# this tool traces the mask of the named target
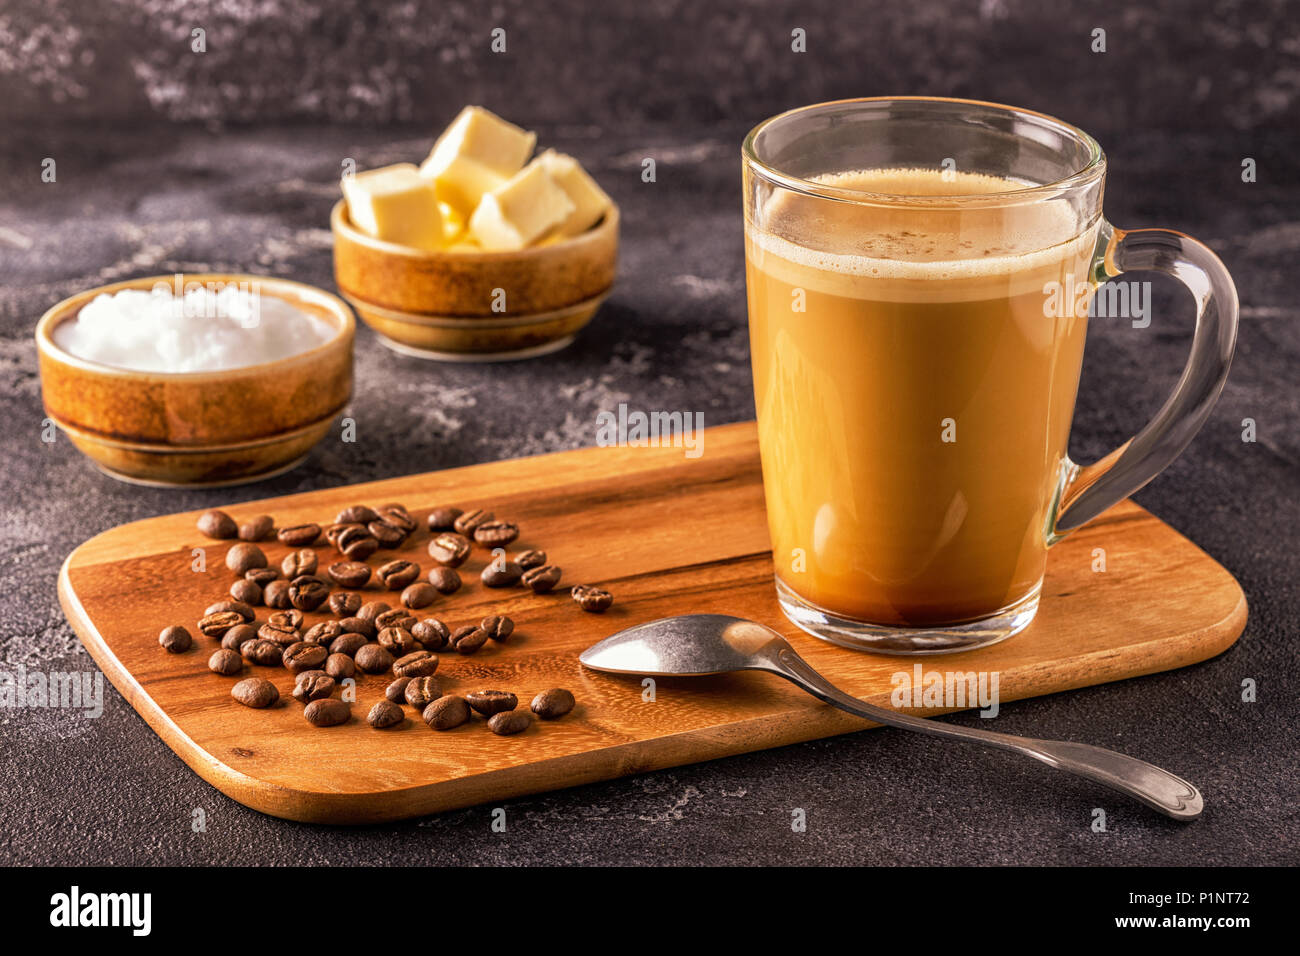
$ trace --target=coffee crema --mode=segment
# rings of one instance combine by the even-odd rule
[[[1067,203],[944,204],[941,197],[1007,193],[1027,185],[1000,177],[919,169],[880,169],[821,176],[816,182],[827,187],[916,199],[839,202],[782,190],[756,209],[746,231],[750,337],[768,518],[778,578],[804,600],[832,613],[884,625],[931,626],[977,620],[1009,607],[1034,592],[1044,571],[1049,521],[1061,483],[1086,331],[1086,317],[1045,315],[1045,290],[1052,283],[1087,284],[1099,221],[1079,222]]]

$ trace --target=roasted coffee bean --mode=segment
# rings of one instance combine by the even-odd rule
[[[488,636],[482,629],[474,625],[467,625],[456,630],[449,640],[450,646],[460,654],[468,655],[477,652],[486,643]]]
[[[379,516],[375,510],[367,506],[361,505],[353,505],[340,512],[336,518],[336,523],[343,524],[364,524],[370,521],[377,520]]]
[[[369,558],[378,550],[379,544],[373,535],[363,526],[355,529],[350,528],[342,532],[336,542],[336,548],[350,561],[362,562]]]
[[[393,727],[403,722],[406,718],[402,709],[398,704],[388,700],[380,700],[374,704],[367,717],[367,721],[371,727],[378,729],[385,729]]]
[[[372,536],[368,536],[363,539],[358,539],[349,543],[342,553],[349,561],[362,562],[373,556],[379,547],[377,539]]]
[[[346,654],[334,652],[329,654],[325,663],[325,672],[331,677],[337,680],[342,680],[354,676],[356,670],[355,663],[351,657]]]
[[[504,736],[517,734],[527,729],[531,722],[531,717],[527,711],[511,710],[496,714],[488,719],[488,727],[495,734]]]
[[[504,547],[514,542],[519,536],[519,529],[517,525],[509,521],[491,520],[478,525],[473,532],[473,540],[481,546],[490,548]]]
[[[284,579],[278,579],[267,584],[264,589],[263,600],[267,607],[281,609],[286,609],[291,607],[289,592],[290,582]]]
[[[274,529],[274,520],[270,515],[259,515],[240,525],[238,531],[238,537],[242,540],[250,542],[257,542],[269,537]]]
[[[406,654],[395,660],[392,666],[394,674],[399,677],[425,677],[432,676],[438,668],[439,662],[437,655],[425,650],[417,650]]]
[[[421,526],[402,505],[386,505],[380,508],[380,520],[391,528],[395,528],[402,533],[403,540]]]
[[[262,603],[263,597],[263,589],[256,583],[245,578],[241,578],[232,583],[229,592],[233,599],[252,605],[258,605]]]
[[[406,608],[393,608],[377,615],[372,621],[377,630],[387,627],[399,627],[409,631],[415,624],[417,620]]]
[[[289,592],[290,600],[294,607],[303,611],[314,611],[327,600],[330,588],[324,580],[310,575],[304,575],[295,579],[291,582]]]
[[[318,727],[326,727],[340,725],[348,721],[351,715],[349,705],[341,700],[330,698],[324,698],[311,701],[304,709],[304,718],[312,725]]]
[[[189,631],[183,626],[175,625],[164,628],[159,634],[159,644],[167,651],[173,653],[182,653],[190,649],[193,643],[193,638]]]
[[[299,630],[286,624],[272,623],[268,621],[261,626],[258,631],[259,639],[272,642],[280,646],[282,650],[291,645],[301,641],[301,634]]]
[[[301,610],[290,608],[271,613],[268,617],[268,623],[293,629],[300,629],[304,622],[304,616]]]
[[[522,570],[516,563],[503,559],[498,559],[493,561],[484,568],[480,576],[482,582],[486,587],[495,588],[507,587],[518,583],[522,576]]]
[[[444,595],[449,595],[455,592],[460,588],[462,583],[459,574],[450,567],[435,567],[427,575],[428,582],[440,593]]]
[[[314,700],[324,699],[331,696],[336,686],[335,679],[322,671],[313,670],[299,673],[296,679],[292,696],[304,704]]]
[[[324,664],[328,656],[328,650],[321,645],[300,641],[285,648],[282,657],[282,662],[287,669],[294,673],[321,668]]]
[[[438,563],[446,567],[455,568],[463,564],[472,551],[469,541],[464,536],[451,532],[442,532],[435,536],[427,547],[428,554]]]
[[[480,628],[493,640],[504,644],[514,631],[514,622],[510,617],[493,615],[485,618],[480,623]]]
[[[380,520],[401,530],[408,535],[417,529],[418,523],[404,506],[398,503],[391,503],[381,506],[377,510]]]
[[[292,695],[295,699],[305,704],[316,699],[323,699],[331,696],[336,685],[335,680],[321,670],[308,670],[297,674]]]
[[[367,640],[374,639],[377,634],[378,629],[372,621],[358,617],[340,619],[339,624],[345,634],[350,633],[361,635]]]
[[[303,641],[328,647],[333,640],[344,633],[339,621],[327,620],[318,623],[309,628],[303,636]]]
[[[390,604],[380,601],[370,601],[362,605],[357,612],[355,616],[368,621],[373,621],[380,615],[392,609]]]
[[[409,628],[413,637],[420,642],[426,650],[433,651],[439,650],[446,646],[450,636],[450,632],[447,626],[441,621],[435,618],[425,618]]]
[[[267,568],[251,569],[245,573],[244,578],[256,584],[261,588],[280,577],[280,570],[268,566]]]
[[[234,600],[225,600],[214,603],[204,610],[204,616],[224,612],[236,612],[245,624],[253,621],[256,615],[254,608],[245,602]]]
[[[207,537],[215,539],[230,539],[235,538],[238,532],[238,527],[235,521],[223,511],[214,509],[203,513],[198,519],[197,524],[198,530]]]
[[[257,637],[257,629],[250,624],[239,624],[226,631],[221,643],[222,648],[238,651],[242,644]]]
[[[231,690],[232,697],[246,706],[259,709],[268,707],[276,703],[279,699],[279,693],[274,684],[264,678],[256,677],[250,677],[236,683]]]
[[[448,531],[453,530],[455,521],[463,514],[463,510],[453,507],[439,507],[433,509],[428,515],[426,521],[429,532]]]
[[[239,649],[240,654],[247,660],[253,663],[265,666],[274,666],[282,664],[282,658],[284,647],[276,642],[259,637],[252,640],[244,642]]]
[[[465,695],[467,701],[472,709],[486,717],[490,717],[498,713],[513,710],[517,707],[518,701],[515,694],[496,690],[480,690]]]
[[[526,571],[533,568],[539,567],[547,563],[547,556],[545,551],[534,549],[530,549],[522,552],[516,555],[513,561]]]
[[[330,545],[337,548],[339,537],[346,531],[351,528],[362,527],[356,524],[340,523],[336,523],[326,528],[324,534],[327,541]]]
[[[243,668],[243,658],[236,650],[222,648],[213,652],[208,661],[208,669],[214,673],[225,676],[232,676],[240,672]]]
[[[406,608],[417,609],[423,608],[433,603],[438,594],[437,590],[430,584],[426,582],[417,582],[406,587],[401,593],[401,602]]]
[[[357,589],[362,587],[370,580],[371,570],[369,566],[358,561],[340,561],[330,564],[327,571],[330,578],[339,586],[350,589]]]
[[[613,604],[613,594],[603,589],[588,585],[575,585],[571,590],[571,597],[578,603],[582,610],[593,613],[600,613],[608,609]]]
[[[306,548],[317,541],[321,533],[321,527],[315,523],[307,523],[283,528],[277,532],[277,537],[280,542],[288,547],[297,549]]]
[[[353,592],[335,592],[330,595],[329,606],[332,613],[341,618],[357,614],[362,606],[361,596]]]
[[[408,630],[398,627],[387,627],[379,630],[377,637],[378,644],[388,650],[395,658],[408,654],[417,649],[417,642]]]
[[[366,526],[376,538],[383,542],[391,539],[394,533],[400,535],[399,544],[404,543],[417,526],[416,522],[407,515],[397,512],[383,512],[379,521],[370,523]]]
[[[448,730],[464,724],[470,717],[470,709],[466,700],[462,697],[453,695],[438,698],[424,708],[422,715],[425,722],[434,730]]]
[[[381,520],[372,522],[366,526],[371,535],[377,541],[379,548],[392,549],[399,547],[407,537],[406,533],[397,527]]]
[[[385,563],[379,567],[375,573],[378,580],[383,586],[391,590],[401,590],[409,585],[419,577],[420,571],[419,565],[413,562],[399,559]]]
[[[309,548],[303,548],[291,552],[283,558],[280,567],[286,578],[290,580],[305,575],[315,575],[318,569],[319,561],[317,553]]]
[[[245,619],[237,611],[221,611],[205,615],[198,623],[198,628],[205,636],[213,638],[220,638],[231,628],[244,623]]]
[[[232,546],[226,553],[225,562],[228,568],[235,573],[242,576],[249,569],[267,567],[267,558],[261,548],[254,544],[248,543],[241,543]]]
[[[380,547],[380,540],[368,533],[364,537],[354,538],[347,542],[347,546],[341,550],[342,556],[350,561],[367,561]]]
[[[351,656],[368,643],[366,635],[353,632],[345,632],[331,643],[330,648],[331,654],[341,654],[347,656]]]
[[[542,692],[536,695],[531,703],[530,708],[537,716],[543,719],[555,719],[572,711],[575,705],[574,695],[570,691],[560,688],[554,688]]]
[[[560,567],[553,565],[541,565],[525,571],[521,577],[522,582],[537,594],[548,593],[559,583],[562,573]]]
[[[385,672],[392,666],[393,656],[388,650],[378,644],[366,644],[357,650],[354,656],[356,666],[367,673],[376,674]]]
[[[390,701],[397,703],[404,701],[404,696],[405,688],[413,678],[400,676],[388,684],[385,690],[385,697]]]
[[[472,509],[459,516],[453,523],[453,527],[456,532],[468,538],[472,538],[475,530],[480,526],[494,519],[494,513],[481,509]]]
[[[336,549],[341,550],[351,541],[370,536],[366,523],[341,523],[333,526],[326,532],[327,538]]]
[[[406,703],[418,709],[422,709],[441,696],[441,686],[437,678],[430,676],[416,676],[405,686],[404,695]]]

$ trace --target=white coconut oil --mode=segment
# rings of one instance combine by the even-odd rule
[[[59,347],[79,358],[120,368],[158,372],[213,371],[252,366],[305,352],[329,340],[338,332],[329,323],[281,298],[261,293],[256,282],[224,283],[158,283],[152,290],[130,289],[99,295],[81,309],[75,320],[65,321],[55,328],[52,338]]]

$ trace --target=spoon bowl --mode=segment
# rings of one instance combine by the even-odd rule
[[[760,624],[728,615],[700,614],[665,618],[625,629],[584,651],[578,659],[587,667],[605,672],[649,676],[699,676],[745,670],[771,670],[772,662],[788,644],[780,634]],[[706,641],[699,638],[700,634],[711,635]]]

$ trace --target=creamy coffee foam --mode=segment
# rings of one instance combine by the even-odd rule
[[[1092,254],[1097,222],[1082,223],[1065,200],[993,207],[929,208],[922,206],[837,202],[782,190],[773,194],[764,207],[760,227],[749,226],[748,239],[762,269],[796,286],[813,288],[832,294],[904,301],[944,301],[1014,293],[1042,286],[1040,271],[1057,271],[1062,261]],[[996,176],[925,169],[879,169],[826,174],[812,181],[830,187],[897,196],[934,197],[987,195],[1025,188],[1027,184]]]

